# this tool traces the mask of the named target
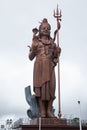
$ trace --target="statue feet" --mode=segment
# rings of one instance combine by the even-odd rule
[[[41,112],[41,117],[44,118],[46,117],[46,113],[43,109]]]
[[[47,113],[47,117],[52,118],[56,117],[51,113],[53,112],[49,111]]]

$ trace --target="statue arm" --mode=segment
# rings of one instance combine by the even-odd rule
[[[32,60],[33,60],[36,55],[37,55],[38,47],[38,38],[39,37],[35,36],[32,41],[32,47],[30,48],[29,59]]]
[[[56,45],[54,42],[54,49],[53,60],[54,66],[56,66],[58,62],[58,58],[59,60],[58,56],[59,57],[61,52],[61,48],[57,46]]]
[[[29,53],[29,59],[32,60],[33,60],[36,55],[37,49],[36,47],[32,45],[32,46]]]
[[[31,50],[30,49],[29,55],[29,59],[32,60],[34,59],[35,55],[35,53]]]

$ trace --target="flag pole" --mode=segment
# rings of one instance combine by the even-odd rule
[[[59,108],[58,112],[58,116],[60,119],[62,114],[61,113],[61,109],[60,96],[60,60],[58,55],[58,110]],[[54,9],[54,18],[56,18],[57,22],[57,45],[59,48],[59,21],[61,21],[61,15],[62,17],[61,12],[62,11],[59,12],[58,8],[58,4],[57,7],[56,12]]]

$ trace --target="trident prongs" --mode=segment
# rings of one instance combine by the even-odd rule
[[[58,8],[58,4],[57,7],[56,12],[54,9],[54,15],[53,15],[56,19],[61,21],[62,14],[61,13],[61,9],[59,12]]]

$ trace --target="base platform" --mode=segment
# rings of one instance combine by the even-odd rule
[[[67,124],[67,120],[65,119],[59,119],[55,117],[56,118],[37,118],[33,120],[30,120],[30,125],[40,125],[38,124],[45,125],[52,125],[50,124],[55,125],[66,125]]]
[[[20,130],[79,130],[79,126],[73,126],[67,125],[67,120],[65,119],[51,118],[40,118],[38,119],[38,118],[31,120],[30,121],[28,124],[22,124],[16,125],[18,126],[13,129]],[[81,129],[83,130],[87,130],[87,126],[85,126]]]

